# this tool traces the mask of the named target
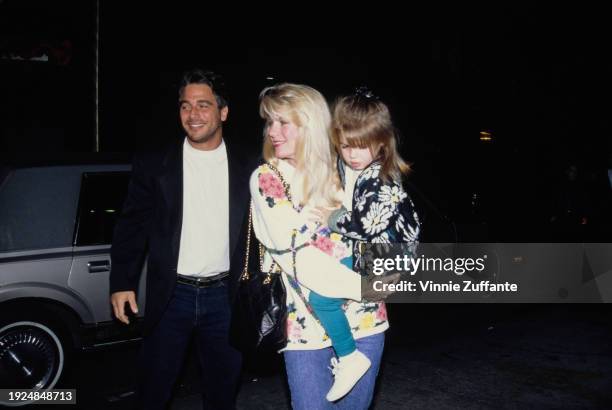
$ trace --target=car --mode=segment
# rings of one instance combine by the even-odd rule
[[[0,173],[0,388],[45,390],[55,387],[77,351],[97,349],[113,345],[140,340],[144,308],[128,327],[113,319],[109,296],[110,251],[113,228],[127,193],[131,166],[125,158],[96,155],[87,156],[78,158],[23,162],[15,161],[2,167]],[[141,278],[138,300],[139,306],[144,307],[145,271]]]

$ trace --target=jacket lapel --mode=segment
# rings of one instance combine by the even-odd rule
[[[182,225],[183,199],[183,143],[184,139],[181,139],[181,143],[171,145],[165,157],[160,178],[161,191],[168,208],[169,219],[171,230],[171,244],[175,266],[178,262],[178,258]]]
[[[236,246],[249,203],[249,181],[250,171],[248,167],[251,163],[238,152],[233,144],[228,144],[226,139],[226,144],[228,163],[229,187],[229,203],[230,209],[229,216],[230,258],[236,249]]]

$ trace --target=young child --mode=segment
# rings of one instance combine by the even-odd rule
[[[358,270],[361,259],[359,243],[408,243],[413,251],[419,236],[420,224],[412,202],[401,183],[402,175],[409,171],[409,167],[402,159],[397,150],[396,132],[387,106],[365,88],[360,88],[352,95],[340,98],[334,105],[331,136],[333,144],[342,159],[338,161],[339,172],[346,193],[342,207],[332,212],[318,207],[319,215],[329,226],[331,230],[353,239],[353,269]],[[338,400],[349,392],[370,367],[370,360],[357,349],[342,307],[346,300],[330,298],[311,292],[309,298],[309,303],[329,336],[339,361],[333,362],[334,384],[326,397],[330,401]]]

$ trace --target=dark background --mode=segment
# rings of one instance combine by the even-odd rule
[[[330,101],[364,83],[386,100],[403,135],[402,154],[415,165],[410,181],[436,209],[430,213],[449,216],[458,224],[462,240],[534,241],[552,240],[548,223],[568,165],[577,165],[580,179],[588,190],[590,232],[574,239],[609,241],[609,230],[603,230],[605,215],[605,172],[611,150],[610,99],[612,66],[603,11],[585,6],[567,8],[533,5],[425,7],[391,8],[385,5],[343,6],[337,10],[303,4],[293,9],[263,4],[253,11],[234,4],[223,8],[202,2],[170,2],[157,5],[149,2],[1,0],[0,5],[0,73],[1,93],[0,150],[7,156],[94,151],[97,127],[101,151],[131,153],[181,136],[177,112],[177,86],[182,70],[193,67],[209,68],[224,74],[230,89],[230,118],[224,133],[250,150],[259,150],[262,123],[258,116],[258,95],[263,87],[281,81],[305,83],[319,89]],[[99,49],[99,121],[96,128],[95,51]],[[480,131],[492,132],[492,142],[479,141]],[[99,48],[96,47],[96,14],[99,18]],[[44,53],[49,57],[47,62],[29,60]],[[470,224],[469,232],[460,228]]]
[[[260,149],[262,122],[258,116],[258,95],[263,87],[279,81],[300,82],[317,88],[330,100],[366,83],[388,103],[403,137],[402,153],[415,169],[408,180],[424,220],[423,241],[447,241],[444,221],[453,220],[452,238],[467,241],[610,241],[610,191],[605,175],[612,147],[610,112],[612,61],[610,57],[608,13],[583,3],[546,5],[404,5],[393,8],[381,2],[341,5],[305,3],[276,5],[260,2],[251,9],[235,1],[223,7],[211,2],[144,2],[101,0],[0,0],[0,161],[24,157],[53,157],[94,151],[97,129],[101,152],[130,154],[181,137],[177,106],[177,86],[182,70],[194,67],[210,68],[224,74],[230,89],[230,115],[224,134],[250,150]],[[501,396],[510,407],[517,396],[534,407],[563,406],[609,408],[609,395],[604,396],[610,377],[605,368],[610,356],[610,305],[464,305],[390,305],[391,326],[380,401],[394,399],[420,407],[495,407]],[[65,386],[78,386],[84,408],[129,408],[118,398],[134,385],[134,350],[79,357]],[[558,214],[560,197],[579,198],[588,211],[588,225],[552,226],[551,217]],[[288,398],[266,390],[262,384],[243,385],[242,404],[274,399],[284,408]],[[568,187],[565,171],[572,163],[578,170],[580,188]],[[197,377],[182,377],[180,387],[185,395],[197,390]],[[481,366],[488,360],[494,366],[518,363],[507,372]],[[265,364],[281,376],[280,356]],[[494,140],[485,143],[479,139],[480,131],[491,131]],[[99,97],[96,111],[96,49],[98,53]],[[96,15],[99,19],[99,47],[96,42]],[[567,402],[566,393],[585,400]],[[461,380],[472,380],[466,394]],[[48,61],[32,61],[46,54]],[[538,402],[528,393],[536,390]]]

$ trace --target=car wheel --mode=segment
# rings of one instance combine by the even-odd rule
[[[36,320],[26,320],[0,324],[0,388],[45,390],[53,388],[57,383],[64,369],[68,343],[65,337],[62,341],[61,333],[47,322]]]

